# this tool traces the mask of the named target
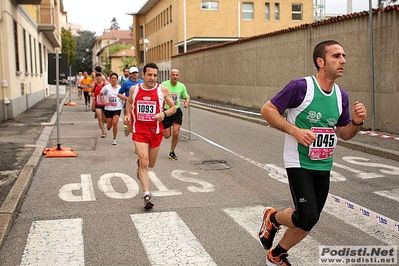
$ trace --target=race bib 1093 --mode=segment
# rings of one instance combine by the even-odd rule
[[[156,113],[156,102],[154,101],[144,101],[141,100],[137,101],[137,116],[138,120],[143,121],[153,121]]]

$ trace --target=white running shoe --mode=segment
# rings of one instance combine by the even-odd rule
[[[144,209],[148,210],[153,208],[154,205],[151,200],[151,194],[148,194],[144,196]]]

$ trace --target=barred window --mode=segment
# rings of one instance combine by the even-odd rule
[[[16,21],[13,22],[14,32],[14,41],[15,51],[15,55],[16,71],[19,72],[20,70],[19,52],[18,37],[18,26]]]
[[[265,3],[265,20],[270,20],[270,3]]]
[[[302,19],[302,4],[292,4],[292,20],[301,21]]]
[[[277,20],[275,21],[280,20],[280,5],[279,3],[275,3],[275,20]]]
[[[25,73],[26,73],[30,72],[28,70],[28,65],[27,50],[27,45],[26,34],[26,30],[23,30],[23,36],[24,52],[24,57],[25,69]]]

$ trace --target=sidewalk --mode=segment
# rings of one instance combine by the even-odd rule
[[[55,94],[41,101],[14,119],[5,121],[0,123],[0,142],[3,154],[0,157],[0,248],[11,227],[25,196],[28,191],[33,176],[42,157],[43,150],[46,146],[55,125],[57,113],[56,112],[57,100]],[[66,95],[60,95],[59,104],[59,110],[61,111],[66,100]]]
[[[55,94],[38,103],[25,112],[20,115],[14,120],[10,120],[0,123],[0,141],[3,153],[0,160],[0,248],[3,243],[18,213],[20,207],[28,191],[33,177],[40,161],[43,157],[43,149],[47,147],[51,148],[50,136],[56,128],[56,108],[57,100]],[[352,149],[360,150],[368,153],[399,161],[399,140],[386,138],[384,137],[390,134],[382,134],[378,136],[372,136],[364,134],[359,134],[349,142],[339,141],[339,145],[343,145]],[[206,103],[193,100],[191,106],[194,108],[201,108],[261,124],[268,125],[259,114],[259,110],[244,110],[236,106],[222,105],[208,102]],[[64,95],[60,95],[59,104],[60,113],[69,99],[69,92]],[[83,100],[77,100],[79,103],[77,114],[81,114],[79,110],[83,108],[82,104]],[[72,100],[75,101],[76,93],[73,93]]]

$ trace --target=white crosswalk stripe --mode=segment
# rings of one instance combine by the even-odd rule
[[[36,221],[32,223],[22,259],[20,265],[29,266],[54,265],[65,265],[84,266],[84,253],[82,227],[82,219],[78,218],[79,219],[66,219],[54,220]]]
[[[151,265],[217,265],[193,233],[176,212],[147,212],[149,213],[131,214],[132,225],[136,229],[149,261]],[[67,219],[36,221],[32,223],[20,265],[28,266],[37,265],[71,265],[84,266],[84,239],[82,230],[84,219],[77,218],[75,219]],[[399,234],[394,234],[389,230],[353,212],[345,209],[327,200],[324,211],[338,220],[359,230],[386,245],[395,246],[399,241]],[[263,206],[255,206],[235,207],[222,209],[237,225],[243,228],[254,241],[258,241],[257,234],[261,223]],[[293,249],[291,250],[289,259],[293,265],[302,265],[307,266],[318,265],[318,254],[320,242],[309,235]],[[284,232],[284,227],[276,236],[274,244],[278,243]],[[265,260],[264,256],[258,260]]]
[[[264,206],[253,206],[255,207],[232,208],[224,209],[225,212],[238,224],[242,227],[258,242],[257,234],[261,224],[263,210]],[[308,236],[292,251],[290,251],[290,255],[289,259],[292,264],[297,265],[311,266],[312,265],[318,265],[317,261],[318,255],[318,249],[319,243],[312,238]],[[279,240],[282,236],[285,230],[283,227],[276,235],[274,243],[278,243]]]
[[[160,213],[136,214],[131,216],[135,226],[139,233],[140,238],[144,246],[151,265],[216,265],[213,260],[180,217],[178,216],[176,212],[162,212]]]

